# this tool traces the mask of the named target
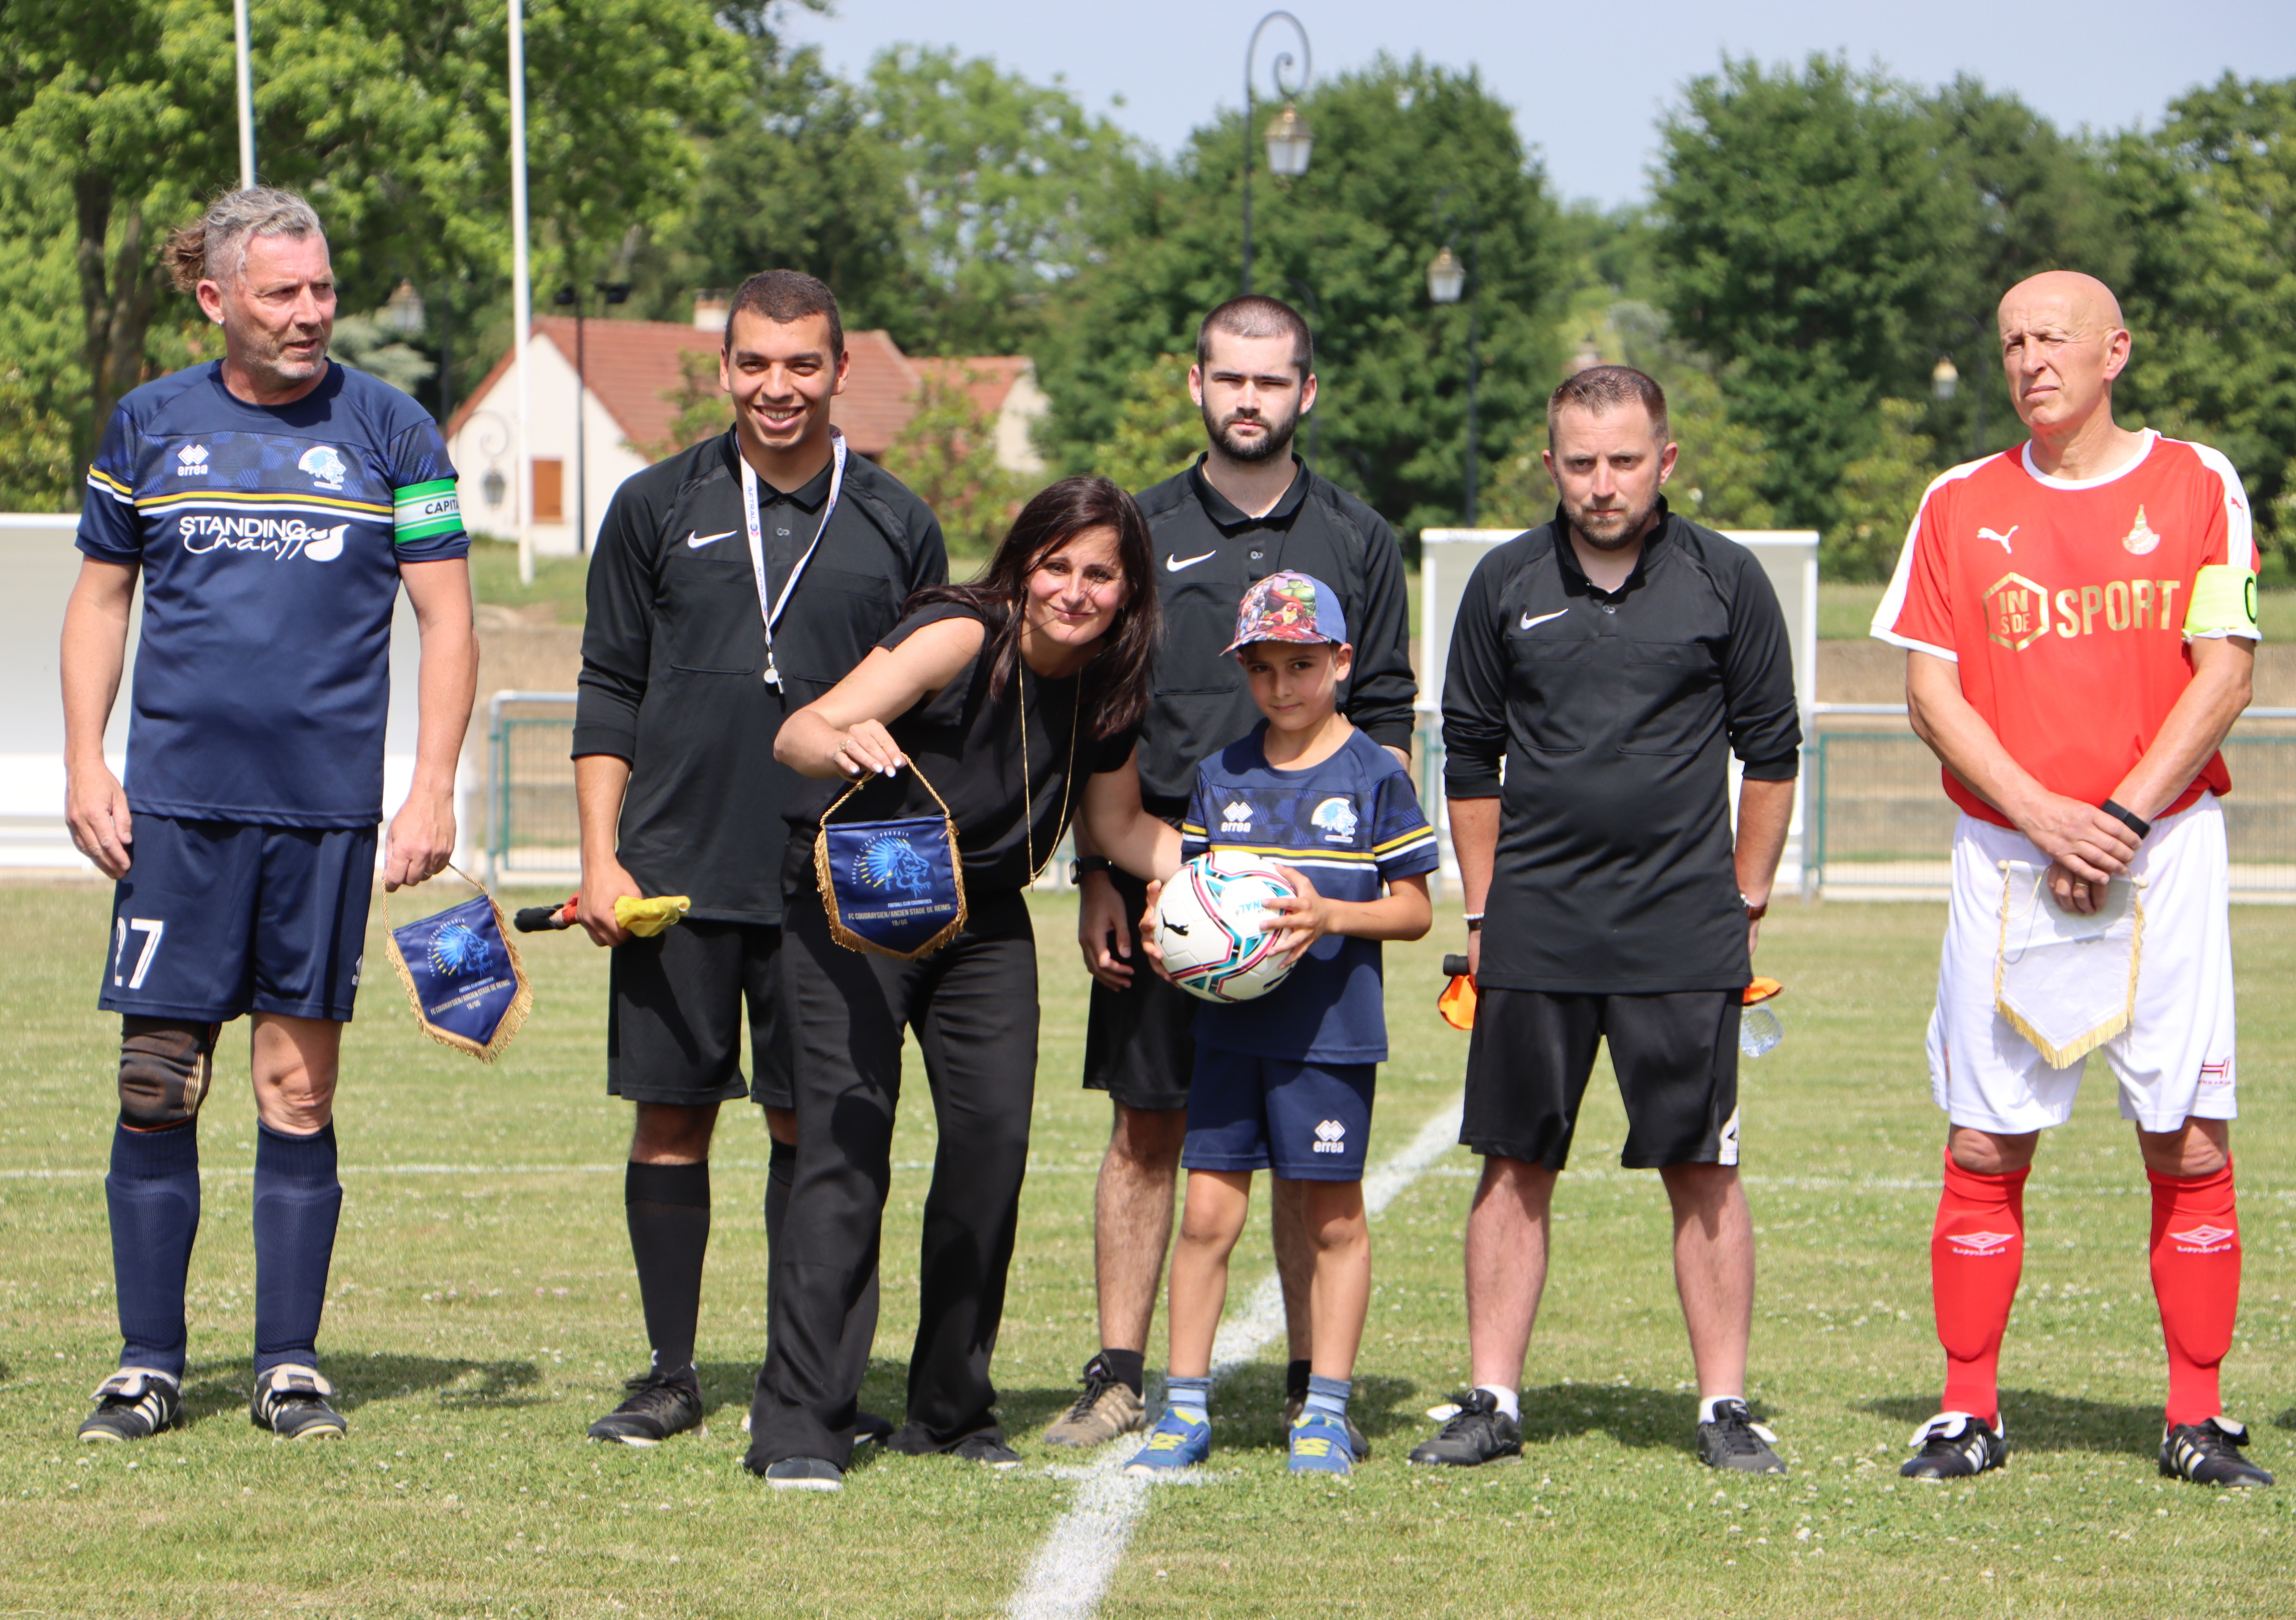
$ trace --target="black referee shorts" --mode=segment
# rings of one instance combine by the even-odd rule
[[[1620,1158],[1624,1168],[1656,1168],[1682,1164],[1737,1165],[1739,1154],[1737,1069],[1742,993],[1726,990],[1603,995],[1484,988],[1479,993],[1469,1055],[1461,1142],[1477,1152],[1564,1170],[1600,1040],[1607,1040],[1630,1128]]]
[[[782,930],[778,926],[685,920],[650,939],[633,938],[611,950],[607,1068],[609,1093],[636,1102],[699,1107],[751,1096],[763,1107],[793,1108],[783,985]],[[741,1066],[740,1040],[744,1006],[749,1015],[755,1088],[745,1083]]]
[[[1175,1111],[1187,1109],[1195,1057],[1193,1027],[1199,1001],[1155,974],[1138,948],[1137,922],[1145,907],[1146,882],[1119,870],[1110,872],[1133,933],[1133,978],[1129,988],[1116,992],[1094,980],[1090,991],[1083,1087],[1107,1092],[1114,1101],[1134,1109]]]

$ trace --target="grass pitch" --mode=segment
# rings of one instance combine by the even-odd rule
[[[620,1206],[627,1110],[603,1095],[603,955],[569,935],[532,944],[538,1010],[504,1063],[488,1070],[420,1038],[389,975],[373,976],[347,1048],[339,1121],[348,1199],[322,1346],[352,1426],[347,1443],[285,1447],[249,1427],[251,1126],[240,1025],[202,1125],[206,1227],[194,1261],[188,1428],[132,1447],[80,1447],[70,1434],[116,1350],[102,1193],[117,1027],[94,1009],[107,893],[94,886],[12,890],[19,945],[0,961],[0,1000],[19,1035],[0,1062],[12,1105],[0,1129],[0,1614],[138,1616],[926,1616],[997,1613],[1077,1485],[1033,1435],[1067,1400],[1093,1341],[1090,1196],[1107,1105],[1076,1090],[1084,1006],[1068,901],[1038,905],[1048,994],[1032,1165],[997,1380],[1027,1466],[1004,1474],[948,1460],[889,1458],[857,1468],[841,1497],[776,1496],[741,1470],[739,1420],[763,1341],[762,1126],[741,1108],[722,1118],[702,1354],[712,1428],[648,1452],[586,1445],[581,1434],[644,1355]],[[1751,1396],[1780,1432],[1789,1478],[1721,1478],[1689,1452],[1694,1409],[1656,1177],[1615,1168],[1624,1119],[1599,1075],[1557,1202],[1554,1271],[1527,1374],[1525,1461],[1467,1476],[1408,1470],[1400,1459],[1466,1370],[1457,1267],[1473,1161],[1455,1151],[1398,1198],[1374,1229],[1375,1294],[1356,1402],[1376,1458],[1336,1488],[1287,1479],[1275,1425],[1282,1348],[1221,1387],[1210,1480],[1152,1493],[1103,1615],[1977,1616],[2288,1614],[2296,1452],[2291,1240],[2296,912],[2235,912],[2243,1017],[2242,1166],[2247,1298],[2226,1387],[2278,1491],[2210,1493],[2156,1477],[2162,1354],[2144,1262],[2148,1209],[2139,1164],[2099,1065],[2078,1119],[2046,1142],[2028,1199],[2031,1244],[2004,1370],[2013,1466],[1969,1487],[1900,1485],[1904,1436],[1931,1411],[1940,1371],[1928,1313],[1926,1251],[1941,1136],[1919,1057],[1942,913],[1931,906],[1784,906],[1766,927],[1763,968],[1788,982],[1786,1044],[1745,1071],[1746,1157],[1762,1265]],[[1382,1074],[1374,1163],[1456,1092],[1466,1042],[1433,1016],[1438,956],[1459,937],[1453,907],[1428,942],[1389,951],[1394,1060]],[[932,1136],[914,1070],[888,1231],[884,1325],[865,1401],[897,1416],[914,1297],[914,1240]],[[1259,1233],[1239,1248],[1236,1299],[1267,1264]]]

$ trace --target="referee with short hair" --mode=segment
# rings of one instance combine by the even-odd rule
[[[835,297],[816,277],[782,269],[752,276],[736,291],[726,331],[720,376],[735,408],[732,429],[632,477],[615,493],[591,563],[574,750],[584,867],[578,917],[594,941],[612,947],[607,1090],[636,1105],[625,1199],[652,1362],[620,1407],[590,1427],[591,1438],[647,1446],[700,1422],[704,1410],[693,1358],[710,1204],[708,1154],[719,1104],[750,1095],[765,1107],[772,1139],[765,1214],[770,1244],[786,1203],[796,1137],[781,987],[783,808],[800,780],[772,755],[782,718],[829,691],[893,627],[910,593],[947,579],[944,536],[926,505],[884,470],[849,452],[829,418],[849,367]],[[633,938],[613,919],[619,896],[688,895],[686,919],[652,938]],[[744,1083],[739,1037],[746,1006],[756,1085]]]
[[[1599,1042],[1607,1040],[1629,1123],[1622,1164],[1658,1169],[1674,1209],[1676,1272],[1702,1395],[1699,1453],[1709,1466],[1759,1473],[1784,1469],[1742,1400],[1754,1279],[1753,1231],[1738,1176],[1737,1032],[1754,942],[1788,828],[1801,738],[1785,623],[1765,574],[1743,547],[1669,512],[1659,490],[1675,462],[1662,390],[1639,371],[1602,365],[1566,380],[1550,400],[1547,466],[1562,495],[1555,519],[1487,554],[1470,579],[1454,629],[1444,701],[1447,789],[1479,995],[1461,1140],[1486,1158],[1466,1231],[1465,1281],[1475,1391],[1439,1436],[1413,1451],[1412,1461],[1469,1466],[1520,1452],[1518,1386],[1545,1277],[1550,1199],[1567,1157]],[[1730,755],[1744,764],[1734,841],[1726,796]]]

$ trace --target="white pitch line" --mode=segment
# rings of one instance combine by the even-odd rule
[[[1113,1442],[1087,1470],[1075,1502],[1055,1523],[1005,1610],[1013,1620],[1090,1620],[1116,1571],[1144,1510],[1152,1482],[1125,1476],[1131,1452]],[[1410,1144],[1366,1176],[1363,1184],[1366,1215],[1375,1219],[1393,1199],[1458,1141],[1464,1099],[1455,1099],[1428,1119]],[[1224,1321],[1214,1346],[1212,1376],[1216,1381],[1251,1360],[1285,1329],[1280,1280],[1271,1272],[1256,1287],[1241,1312]]]

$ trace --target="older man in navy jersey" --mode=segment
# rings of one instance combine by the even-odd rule
[[[342,1435],[315,1347],[340,1202],[332,1109],[340,1043],[358,983],[381,804],[390,624],[403,584],[422,633],[417,765],[409,798],[389,826],[386,886],[419,882],[442,868],[454,847],[453,782],[477,675],[464,538],[445,445],[432,419],[406,394],[327,358],[337,295],[317,216],[293,194],[254,187],[224,195],[168,244],[175,281],[224,331],[225,357],[133,389],[112,413],[90,474],[78,542],[85,559],[66,613],[62,645],[70,826],[77,846],[118,885],[100,1005],[122,1015],[119,1119],[106,1186],[124,1350],[78,1434],[86,1441],[138,1440],[176,1422],[186,1361],[185,1285],[201,1209],[196,1125],[222,1023],[250,1012],[258,1133],[252,1191],[257,1271],[252,1421],[284,1439]],[[124,786],[104,763],[102,737],[120,680],[129,610],[140,575],[145,596]]]

